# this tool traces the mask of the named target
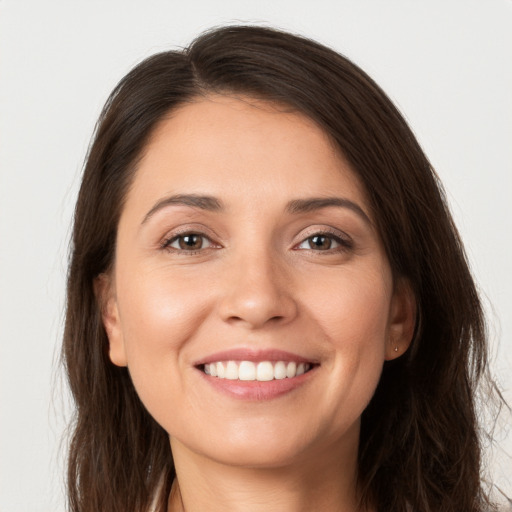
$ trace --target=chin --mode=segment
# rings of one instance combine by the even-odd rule
[[[304,451],[304,447],[297,444],[289,443],[278,443],[274,441],[263,444],[259,442],[252,443],[236,444],[231,444],[224,449],[218,450],[210,454],[210,458],[222,464],[234,467],[260,469],[276,469],[292,465],[301,459]]]
[[[233,425],[229,428],[224,428],[219,435],[210,435],[209,442],[206,447],[203,442],[201,447],[194,451],[201,452],[210,459],[229,466],[262,469],[275,469],[305,464],[332,452],[336,446],[340,447],[348,445],[357,447],[359,427],[358,422],[344,430],[348,430],[345,443],[339,433],[327,431],[317,424],[308,425],[303,420],[302,425],[292,424],[288,421],[278,422],[268,420],[266,421]]]

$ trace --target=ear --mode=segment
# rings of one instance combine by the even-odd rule
[[[124,342],[115,291],[115,285],[111,274],[103,273],[94,278],[94,291],[98,302],[100,306],[102,320],[109,342],[109,356],[113,364],[122,367],[127,366],[127,362]]]
[[[391,360],[396,359],[406,352],[410,345],[413,337],[416,323],[417,306],[415,297],[410,284],[408,280],[400,278],[395,281],[393,294],[390,307],[390,312],[388,330],[388,338],[386,344],[385,360]]]

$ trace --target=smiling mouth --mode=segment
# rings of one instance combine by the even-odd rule
[[[200,368],[206,375],[221,379],[245,381],[251,381],[266,382],[276,380],[290,379],[305,374],[313,368],[313,363],[278,361],[273,362],[269,361],[252,362],[254,361],[231,361],[221,361],[203,364]]]

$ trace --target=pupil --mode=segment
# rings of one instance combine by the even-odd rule
[[[202,244],[202,240],[200,236],[196,235],[184,235],[180,240],[180,244],[181,248],[186,249],[197,249],[201,248]]]
[[[313,248],[328,250],[329,249],[331,245],[331,241],[328,237],[321,235],[317,235],[310,238],[310,246]]]

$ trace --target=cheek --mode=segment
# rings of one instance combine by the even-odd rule
[[[380,348],[384,350],[384,342],[387,336],[391,295],[391,278],[385,268],[375,272],[371,267],[368,271],[350,272],[345,273],[337,279],[326,280],[323,287],[312,288],[308,296],[308,301],[310,313],[328,338],[334,349],[344,351],[356,351],[370,349],[374,350]]]
[[[164,419],[160,416],[166,411],[169,404],[183,397],[184,379],[189,369],[185,363],[183,353],[207,313],[208,295],[204,293],[204,286],[191,280],[184,282],[177,275],[170,276],[165,272],[153,270],[140,272],[137,279],[124,279],[120,274],[118,281],[119,310],[128,367],[132,380],[141,400],[158,422]]]
[[[311,312],[326,342],[331,355],[327,359],[330,378],[325,390],[325,408],[331,412],[331,425],[346,425],[358,418],[372,397],[379,381],[385,357],[386,342],[388,334],[389,311],[391,296],[391,279],[386,272],[348,274],[331,286],[326,294],[310,294]]]
[[[177,350],[193,333],[196,327],[206,313],[206,305],[209,299],[202,284],[189,279],[185,282],[175,273],[171,274],[160,270],[153,269],[145,272],[140,272],[137,279],[118,279],[121,284],[118,288],[119,295],[122,299],[119,305],[121,321],[128,351],[136,351],[147,352],[147,356],[151,356],[151,347],[156,357],[159,350]]]

